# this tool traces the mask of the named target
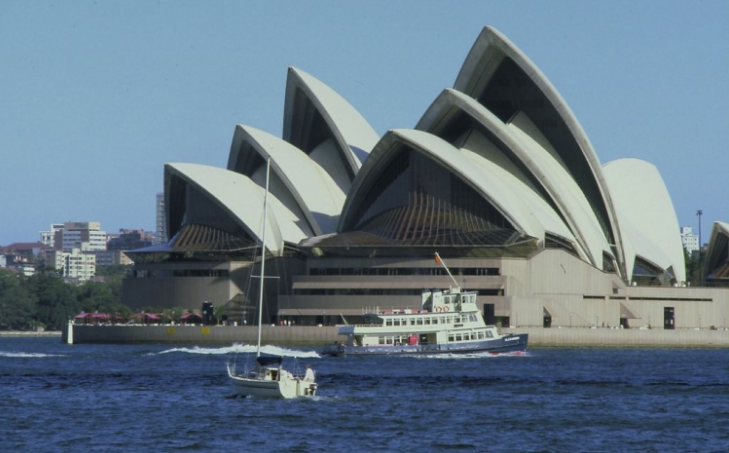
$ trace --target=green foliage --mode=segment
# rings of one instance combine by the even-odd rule
[[[684,248],[684,254],[686,269],[686,276],[687,282],[692,286],[701,286],[702,282],[702,267],[701,265],[703,261],[704,255],[703,251],[699,253],[688,253]]]
[[[34,327],[33,315],[36,309],[36,298],[28,290],[23,281],[25,277],[21,275],[19,276],[8,270],[0,270],[0,330],[28,330]]]
[[[37,298],[36,313],[36,319],[49,330],[58,330],[62,327],[81,310],[81,306],[76,297],[76,287],[65,284],[63,280],[55,273],[45,273],[41,272],[34,275],[28,279],[31,292],[35,294]]]
[[[128,271],[134,266],[130,265],[113,265],[111,266],[97,266],[96,271],[96,276],[100,276],[107,277],[107,281],[111,277],[120,279],[124,277]]]
[[[79,286],[65,283],[56,270],[51,268],[41,268],[32,277],[26,277],[4,269],[0,269],[0,330],[30,330],[40,326],[52,330],[59,330],[72,318],[81,311],[109,313],[118,313],[126,317],[130,316],[132,311],[121,303],[121,281],[126,272],[122,271],[112,272],[113,275],[105,276],[106,282],[87,282]]]

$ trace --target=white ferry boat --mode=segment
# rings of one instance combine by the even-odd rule
[[[528,334],[500,334],[496,326],[486,324],[476,302],[477,292],[464,292],[457,286],[448,290],[423,291],[420,309],[406,309],[384,310],[377,308],[365,309],[363,314],[368,324],[340,326],[338,334],[346,337],[346,341],[326,346],[323,353],[334,356],[388,354],[426,354],[487,352],[492,353],[523,352],[527,350]],[[453,277],[436,252],[436,262],[442,264],[453,280]]]

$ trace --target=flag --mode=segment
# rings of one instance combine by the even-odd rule
[[[435,262],[438,264],[442,263],[441,262],[440,258],[436,253],[435,258]]]

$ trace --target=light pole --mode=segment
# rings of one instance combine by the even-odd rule
[[[699,228],[698,234],[699,238],[698,259],[699,257],[698,263],[699,261],[698,267],[699,265],[698,273],[699,279],[698,283],[700,287],[703,283],[702,272],[703,274],[702,263],[702,255],[701,251],[702,247],[701,232],[701,217],[703,213],[702,210],[697,210],[696,216],[698,216]]]

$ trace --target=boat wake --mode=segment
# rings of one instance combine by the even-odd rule
[[[252,345],[235,343],[234,345],[216,348],[192,347],[173,348],[159,352],[150,354],[152,355],[174,353],[182,353],[208,355],[221,355],[241,353],[241,354],[250,353],[256,353],[256,346]],[[320,355],[315,351],[303,351],[268,345],[261,347],[261,352],[267,354],[276,355],[285,357],[304,358],[320,358]]]
[[[15,358],[41,358],[58,357],[62,357],[66,355],[58,354],[34,353],[20,352],[16,352],[0,351],[0,357]]]
[[[413,358],[428,359],[487,359],[485,358],[491,359],[507,357],[528,357],[531,355],[527,352],[521,351],[498,353],[492,353],[484,351],[483,352],[451,354],[450,353],[444,354],[422,354],[412,355]]]

